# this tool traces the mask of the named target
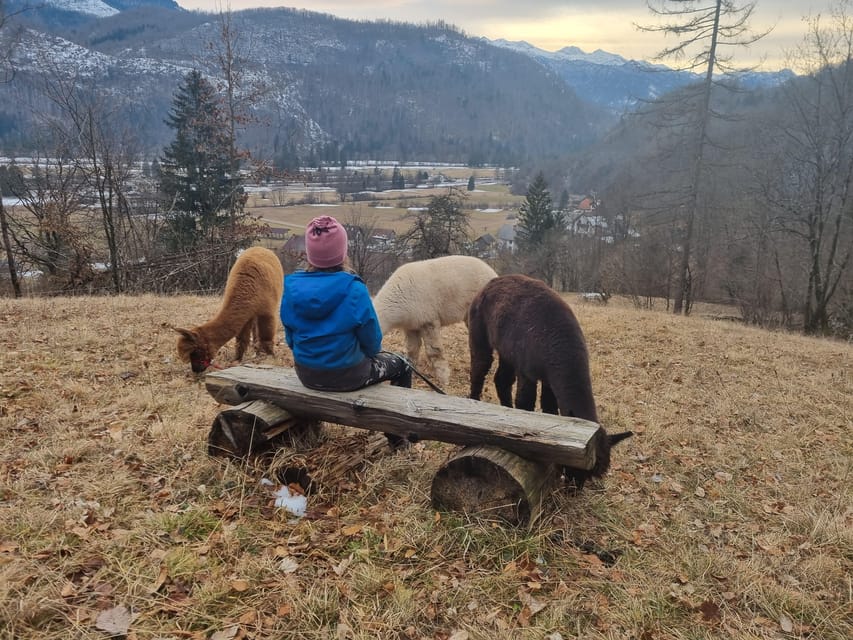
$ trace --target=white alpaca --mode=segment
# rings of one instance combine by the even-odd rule
[[[374,303],[383,334],[395,328],[402,330],[406,336],[407,352],[413,363],[417,362],[422,341],[425,347],[426,355],[431,363],[442,386],[447,386],[450,376],[450,368],[444,357],[440,333],[441,327],[467,320],[468,309],[472,300],[484,285],[498,275],[486,262],[474,257],[454,255],[403,264],[391,275],[374,298]]]

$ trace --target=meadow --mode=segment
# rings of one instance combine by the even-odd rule
[[[308,514],[298,518],[275,506],[270,488],[260,482],[268,470],[208,456],[205,438],[221,409],[176,354],[174,326],[193,326],[211,317],[220,303],[216,296],[142,296],[0,299],[0,639],[122,638],[137,639],[309,638],[679,640],[804,638],[842,640],[853,636],[853,345],[768,331],[703,317],[701,305],[689,319],[632,307],[616,297],[606,306],[585,304],[568,294],[589,344],[593,384],[602,423],[609,431],[633,430],[635,435],[614,449],[611,472],[582,491],[555,489],[537,522],[521,528],[430,508],[430,478],[455,448],[427,441],[395,454],[384,448],[308,496]],[[311,459],[330,459],[367,448],[368,432],[326,424]],[[467,333],[461,323],[444,331],[452,372],[449,394],[467,395]],[[280,332],[275,357],[248,357],[248,362],[289,366],[293,362]],[[233,342],[220,351],[217,365],[232,365]],[[383,346],[402,350],[402,335],[391,333]],[[497,402],[489,385],[485,402]]]
[[[428,207],[431,199],[449,193],[453,184],[461,200],[461,206],[468,218],[472,240],[488,232],[493,235],[517,213],[518,208],[525,200],[524,196],[511,195],[506,185],[491,182],[486,170],[456,169],[444,169],[448,182],[414,188],[394,189],[359,194],[363,199],[354,200],[351,195],[346,195],[344,202],[333,188],[293,182],[284,187],[272,186],[268,189],[249,190],[246,206],[247,212],[274,228],[284,228],[299,235],[311,219],[320,215],[331,215],[344,222],[356,222],[394,231],[399,235],[411,228],[417,215]],[[481,181],[473,191],[466,191],[467,177],[473,173]]]

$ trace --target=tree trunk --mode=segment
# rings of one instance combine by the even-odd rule
[[[2,230],[2,236],[3,244],[7,259],[7,263],[10,275],[10,279],[15,298],[22,297],[20,282],[18,278],[16,264],[12,250],[5,207],[0,199],[0,230]]]

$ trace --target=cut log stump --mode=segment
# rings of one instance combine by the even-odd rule
[[[319,429],[319,421],[294,416],[286,410],[264,401],[257,400],[243,403],[222,411],[216,416],[208,436],[208,455],[239,458],[271,452],[280,447],[290,445],[295,438]]]
[[[454,455],[442,466],[434,477],[431,490],[432,505],[436,510],[454,511],[502,520],[514,525],[524,524],[535,521],[541,510],[541,505],[557,477],[557,466],[533,462],[508,451],[490,446],[472,446],[464,448]]]

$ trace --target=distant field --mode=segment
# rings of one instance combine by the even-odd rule
[[[292,229],[294,233],[300,233],[311,219],[320,215],[331,215],[342,221],[360,220],[384,228],[389,228],[399,233],[411,227],[414,217],[418,211],[427,207],[432,198],[448,193],[448,187],[440,187],[382,191],[371,195],[371,200],[353,202],[349,197],[343,204],[334,190],[303,187],[299,185],[291,185],[287,190],[250,194],[246,211],[260,217],[271,226]],[[524,197],[511,195],[505,185],[488,184],[469,192],[462,188],[460,192],[464,197],[463,208],[468,214],[474,238],[487,232],[495,234],[507,220],[508,215],[516,213]],[[306,199],[312,202],[305,204]]]

